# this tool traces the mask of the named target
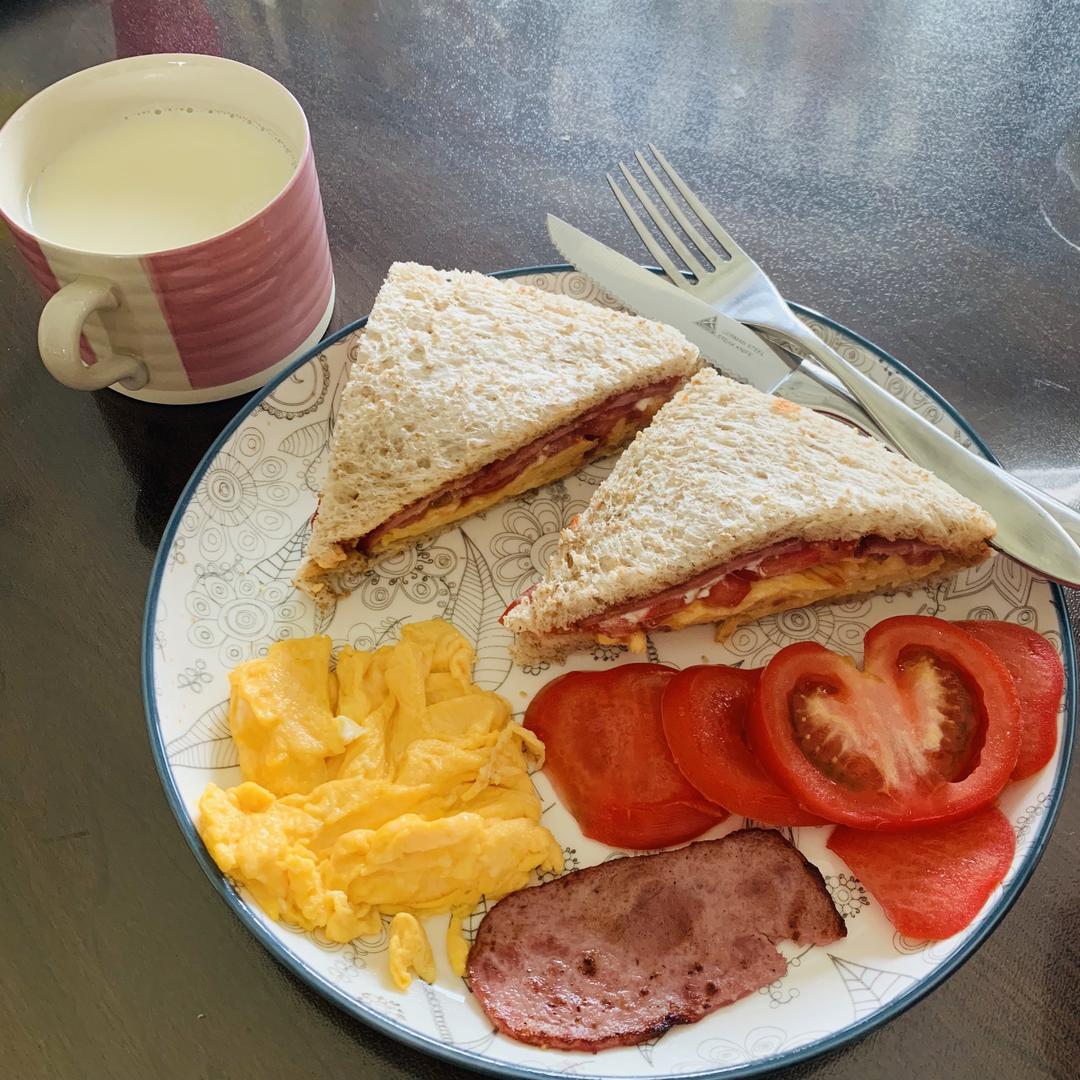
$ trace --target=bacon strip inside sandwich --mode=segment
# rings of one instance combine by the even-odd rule
[[[381,290],[355,354],[335,422],[328,474],[320,498],[307,554],[296,584],[320,599],[345,590],[348,573],[364,568],[369,560],[513,496],[568,475],[587,461],[623,447],[701,365],[696,348],[670,327],[575,299],[473,273],[439,271],[414,264],[394,264]]]
[[[702,623],[717,623],[717,639],[764,615],[824,600],[906,588],[984,560],[995,525],[987,514],[931,474],[842,423],[736,383],[705,368],[659,412],[647,431],[626,451],[573,527],[564,532],[544,578],[509,607],[502,620],[515,635],[515,652],[520,660],[561,653],[596,642],[644,650],[647,633]]]

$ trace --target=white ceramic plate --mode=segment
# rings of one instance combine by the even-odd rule
[[[591,464],[576,477],[499,505],[435,539],[381,560],[326,619],[289,583],[302,556],[344,373],[360,324],[344,331],[250,401],[213,446],[187,486],[166,529],[151,581],[144,632],[144,682],[150,738],[167,795],[194,854],[227,903],[275,957],[342,1008],[393,1036],[446,1059],[506,1076],[671,1077],[715,1072],[744,1076],[786,1065],[854,1039],[903,1010],[954,971],[984,939],[1018,895],[1044,846],[1057,808],[1071,745],[1075,664],[1059,591],[1003,556],[909,597],[875,598],[788,612],[740,630],[720,647],[705,626],[653,638],[649,658],[677,667],[708,661],[761,666],[779,647],[806,638],[856,655],[866,629],[891,614],[923,613],[951,618],[1003,618],[1035,628],[1063,650],[1069,680],[1058,753],[1041,773],[1006,789],[999,804],[1018,832],[1017,854],[1010,874],[969,929],[951,940],[929,944],[900,937],[843,863],[826,849],[827,828],[786,830],[803,853],[820,868],[850,931],[846,939],[828,948],[790,949],[787,975],[736,1004],[644,1045],[591,1054],[540,1050],[495,1034],[462,981],[451,975],[443,955],[434,987],[417,980],[405,994],[392,989],[386,972],[386,934],[341,945],[271,922],[217,870],[198,837],[193,820],[198,797],[208,781],[227,787],[241,779],[227,724],[228,670],[280,638],[321,633],[363,649],[394,640],[401,622],[440,616],[451,621],[477,645],[477,683],[505,695],[518,711],[561,667],[515,668],[507,653],[508,634],[496,622],[507,602],[537,578],[563,524],[584,506],[612,461]],[[970,446],[975,438],[948,405],[905,369],[868,343],[820,316],[800,311],[835,349],[930,420]],[[535,779],[546,809],[543,819],[565,849],[567,870],[612,858],[612,850],[584,838],[541,774]],[[612,306],[615,301],[566,266],[508,272],[539,287]],[[618,649],[599,647],[570,661],[569,668],[602,668],[626,662]],[[445,919],[430,920],[438,955]],[[715,834],[743,826],[743,819],[729,819]]]

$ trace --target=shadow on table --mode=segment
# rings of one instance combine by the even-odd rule
[[[156,405],[138,401],[113,393],[100,393],[93,396],[135,489],[135,529],[139,541],[152,551],[156,549],[174,506],[191,474],[213,441],[233,416],[244,406],[250,395],[203,405]]]

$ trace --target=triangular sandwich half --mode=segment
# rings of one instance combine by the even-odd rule
[[[471,272],[440,271],[414,263],[392,265],[357,348],[336,419],[327,473],[298,585],[320,599],[344,590],[371,558],[409,543],[510,496],[552,482],[578,469],[584,461],[623,447],[701,364],[697,348],[671,327],[569,297]]]
[[[995,525],[986,513],[928,472],[843,423],[729,380],[708,368],[698,372],[624,452],[577,521],[564,531],[543,579],[507,609],[502,621],[515,635],[515,654],[520,661],[560,654],[596,641],[644,650],[646,633],[711,622],[720,641],[738,626],[769,614],[827,599],[900,590],[984,560]]]

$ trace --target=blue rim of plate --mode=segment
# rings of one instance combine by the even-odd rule
[[[166,526],[151,573],[142,631],[142,686],[150,746],[166,796],[183,835],[204,872],[236,916],[272,956],[289,971],[342,1010],[392,1038],[431,1055],[475,1071],[530,1080],[558,1075],[555,1065],[550,1071],[498,1061],[432,1039],[393,1021],[345,993],[293,954],[258,921],[210,857],[185,809],[168,765],[154,694],[154,662],[152,614],[155,610],[166,560],[181,519],[201,479],[226,441],[272,392],[306,362],[367,323],[366,316],[334,332],[253,395],[210,446],[184,488]],[[926,978],[867,1018],[857,1021],[828,1037],[795,1049],[722,1070],[669,1074],[669,1080],[752,1077],[797,1064],[854,1043],[910,1008],[945,981],[983,944],[1018,898],[1041,858],[1059,812],[1075,739],[1077,692],[1077,660],[1061,586],[1050,583],[1060,628],[1066,675],[1065,720],[1059,764],[1051,786],[1048,811],[1036,831],[1026,857],[979,930]],[[989,460],[997,460],[964,418],[929,384],[889,354],[841,324],[809,308],[793,303],[791,308],[844,334],[917,386],[949,416]],[[570,264],[547,264],[493,272],[490,276],[503,279],[535,274],[574,271]],[[594,1074],[594,1080],[635,1080],[618,1074]]]

